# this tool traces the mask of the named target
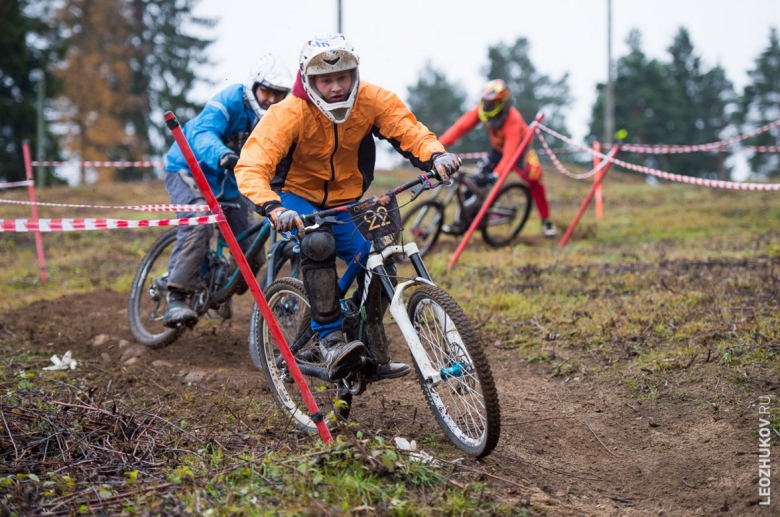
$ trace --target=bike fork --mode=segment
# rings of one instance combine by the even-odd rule
[[[430,386],[435,386],[442,382],[442,374],[432,365],[415,329],[409,317],[403,297],[404,291],[409,287],[413,285],[425,284],[434,285],[430,279],[420,276],[415,279],[398,284],[395,288],[389,310],[398,325],[423,377]],[[367,265],[369,271],[381,270],[386,259],[396,255],[404,254],[413,258],[419,259],[419,253],[415,243],[409,243],[402,247],[397,245],[387,247],[381,253],[370,255]],[[427,272],[420,260],[421,272],[427,276]]]

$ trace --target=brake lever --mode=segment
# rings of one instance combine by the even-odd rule
[[[319,227],[325,224],[332,225],[343,225],[347,223],[344,221],[340,221],[334,216],[321,217],[317,214],[315,217],[315,222]]]
[[[411,191],[412,195],[410,201],[411,202],[417,199],[423,192],[427,190],[431,190],[437,188],[443,182],[433,183],[425,176],[421,176],[424,180],[418,185],[412,188]]]

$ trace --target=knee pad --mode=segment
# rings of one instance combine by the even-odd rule
[[[318,230],[306,234],[301,243],[301,252],[303,256],[303,262],[318,262],[335,261],[337,251],[335,238],[332,231]]]
[[[521,161],[521,167],[524,171],[528,181],[531,182],[537,182],[541,180],[542,174],[542,170],[538,156],[534,150],[532,148],[526,152]]]
[[[335,259],[337,255],[336,243],[332,231],[323,230],[307,233],[301,243],[301,267],[304,286],[308,294],[312,319],[319,324],[328,324],[338,321],[341,311],[338,293],[338,279]]]

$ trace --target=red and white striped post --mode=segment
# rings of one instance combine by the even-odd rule
[[[222,218],[218,223],[221,232],[259,308],[262,315],[266,321],[306,405],[312,419],[315,422],[323,442],[328,443],[333,440],[323,416],[320,412],[314,399],[290,349],[275,319],[243,253],[227,221]],[[222,214],[222,210],[207,181],[182,131],[178,121],[173,113],[169,111],[164,116],[167,126],[171,131],[185,158],[200,190],[214,215],[218,216]]]
[[[566,244],[591,200],[596,190],[601,184],[608,170],[612,163],[611,159],[616,155],[620,148],[620,143],[614,143],[607,157],[608,162],[604,167],[601,172],[596,174],[596,178],[593,185],[586,196],[582,204],[567,230],[559,243],[559,247],[563,248]]]
[[[603,209],[602,186],[599,178],[603,176],[605,170],[600,170],[594,177],[594,182],[598,183],[595,193],[595,201],[596,215],[597,219],[603,219]],[[597,169],[600,163],[600,157],[597,153],[601,153],[601,147],[600,142],[596,140],[593,144],[594,157],[593,159],[594,169]]]
[[[32,218],[37,224],[38,216],[34,186],[33,173],[29,143],[26,139],[23,143],[23,154],[25,165],[25,171],[28,182],[28,192],[31,203]],[[35,231],[35,238],[39,268],[42,284],[46,284],[47,278],[43,248],[41,235],[40,231]]]
[[[544,114],[539,112],[532,123],[528,127],[528,131],[510,160],[506,169],[503,171],[498,172],[499,176],[494,186],[454,253],[448,264],[448,269],[451,269],[458,259],[473,234],[486,214],[488,209],[496,198],[500,189],[515,166],[520,157],[533,140],[536,128],[543,118]]]

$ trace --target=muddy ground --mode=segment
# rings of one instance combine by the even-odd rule
[[[687,397],[662,396],[644,401],[628,391],[617,372],[561,374],[561,360],[544,363],[529,362],[511,346],[502,346],[502,340],[487,336],[488,354],[501,397],[503,426],[501,440],[495,452],[483,462],[463,461],[493,475],[484,479],[497,499],[510,505],[533,507],[550,515],[600,515],[611,516],[670,515],[780,515],[780,510],[758,506],[757,430],[759,421],[753,393],[721,378],[722,372],[708,357],[699,356],[670,375],[673,384],[686,386]],[[6,343],[27,343],[32,349],[61,354],[69,349],[91,375],[93,384],[100,384],[125,397],[152,397],[172,391],[207,396],[222,392],[240,401],[242,397],[271,401],[262,373],[254,369],[247,350],[248,316],[251,309],[249,295],[235,299],[236,316],[229,322],[206,321],[164,350],[148,350],[134,343],[127,324],[127,294],[101,291],[36,303],[0,317],[0,331]],[[459,457],[457,449],[450,447],[427,407],[414,375],[374,384],[355,403],[351,418],[388,436],[400,435],[417,441],[420,447],[454,459]],[[766,395],[776,395],[780,383],[766,380],[754,389]],[[600,361],[586,352],[565,351],[559,359],[576,356],[581,363]],[[399,346],[399,336],[391,332],[393,356],[401,360],[409,356]],[[270,441],[289,429],[283,428],[268,434]]]

